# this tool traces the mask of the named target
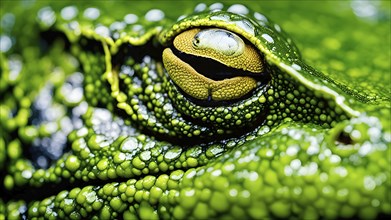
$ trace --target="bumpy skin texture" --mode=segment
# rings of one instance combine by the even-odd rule
[[[150,11],[138,20],[135,15],[105,13],[104,7],[98,9],[82,6],[13,8],[13,14],[1,11],[3,44],[10,37],[12,46],[1,53],[0,110],[1,123],[0,152],[1,181],[0,218],[65,218],[78,219],[139,218],[143,219],[272,218],[373,218],[391,214],[390,193],[390,156],[391,138],[390,94],[387,76],[378,83],[349,82],[351,75],[323,73],[305,64],[292,40],[264,15],[241,6],[223,7],[215,4],[209,7],[221,10],[209,11],[205,5],[201,4],[196,7],[197,12],[177,22],[161,17],[160,11]],[[213,26],[233,31],[253,44],[263,56],[269,76],[251,95],[231,103],[222,103],[218,106],[205,106],[195,102],[174,85],[163,66],[161,55],[164,48],[171,46],[173,39],[178,33],[196,26]],[[373,81],[387,73],[374,70],[371,76]],[[304,54],[317,55],[312,50]],[[350,74],[361,72],[355,69]]]

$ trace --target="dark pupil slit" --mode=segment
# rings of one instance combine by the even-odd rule
[[[197,46],[198,43],[199,45],[199,38],[195,38],[193,42],[193,45],[196,46]]]
[[[222,80],[239,76],[249,76],[253,78],[261,80],[266,73],[265,72],[259,73],[254,73],[247,71],[239,69],[232,68],[225,65],[212,59],[193,55],[182,52],[178,50],[174,47],[171,48],[174,54],[183,61],[189,64],[199,73],[210,79],[215,80]]]

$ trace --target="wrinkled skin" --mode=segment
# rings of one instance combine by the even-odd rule
[[[2,28],[0,99],[1,134],[0,139],[1,196],[0,201],[0,218],[36,217],[85,219],[132,218],[150,219],[265,218],[360,218],[364,219],[389,216],[391,212],[390,148],[391,136],[389,54],[369,51],[382,45],[375,36],[367,36],[358,31],[349,36],[317,36],[315,31],[316,40],[299,43],[300,51],[285,33],[280,31],[281,27],[312,26],[305,22],[297,24],[292,22],[280,27],[259,13],[248,10],[244,18],[236,14],[243,13],[243,7],[224,7],[234,13],[227,21],[208,24],[204,23],[214,14],[206,10],[197,17],[188,16],[180,25],[174,25],[176,19],[162,18],[157,10],[137,19],[126,10],[120,8],[114,16],[107,13],[111,6],[96,6],[100,13],[81,5],[77,7],[77,13],[72,16],[76,7],[28,5],[21,7],[6,3],[12,13],[1,10]],[[270,76],[267,89],[258,90],[242,100],[216,107],[199,106],[186,97],[170,80],[162,64],[161,52],[184,27],[202,25],[230,28],[228,22],[247,20],[252,24],[249,32],[242,34],[243,29],[231,27],[232,31],[239,32],[263,54]],[[381,11],[376,24],[354,21],[368,30],[379,31],[376,26],[389,25],[389,12],[382,16]],[[355,41],[363,43],[343,58],[343,49],[349,49],[348,41],[354,46]],[[368,51],[368,61],[362,61],[354,55]],[[196,114],[206,114],[206,119],[201,124],[202,117],[189,119]],[[3,36],[8,36],[13,45],[6,49],[7,39]],[[297,38],[308,33],[299,31],[294,33]],[[324,30],[336,24],[325,22]],[[320,41],[326,47],[321,52]],[[202,5],[195,8],[201,11]]]

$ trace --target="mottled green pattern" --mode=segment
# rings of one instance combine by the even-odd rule
[[[243,15],[206,11],[192,16],[194,5],[187,1],[154,3],[94,2],[94,10],[88,3],[65,9],[66,2],[49,6],[26,2],[16,3],[6,1],[1,9],[0,100],[0,165],[1,179],[0,218],[21,218],[122,219],[198,219],[221,218],[243,219],[286,218],[312,219],[319,218],[379,218],[391,215],[390,174],[391,170],[390,53],[390,12],[390,2],[339,1],[321,2],[294,2],[286,1],[254,3],[244,2],[253,8]],[[253,44],[264,55],[270,76],[267,86],[258,88],[251,96],[230,104],[216,107],[200,106],[188,99],[172,84],[162,64],[161,52],[180,31],[195,26],[215,26],[236,32]],[[376,13],[370,18],[359,14],[360,4],[372,4]],[[243,6],[228,6],[223,8],[243,14]],[[196,10],[206,7],[220,8],[219,4],[198,4]],[[160,11],[147,11],[151,8],[162,8],[166,17],[159,19]],[[175,22],[182,11],[186,13],[186,19]]]

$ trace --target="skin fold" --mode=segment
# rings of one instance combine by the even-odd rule
[[[92,5],[65,2],[49,5],[44,3],[6,2],[0,11],[1,26],[0,83],[0,170],[1,174],[0,219],[221,219],[296,219],[383,218],[391,215],[390,175],[391,149],[390,75],[389,44],[381,36],[390,37],[387,28],[390,22],[389,3],[374,3],[375,15],[361,14],[357,3],[341,3],[340,11],[335,11],[335,2],[310,2],[306,5],[292,2],[253,4],[192,3],[185,1],[175,6],[185,9],[170,13],[172,3],[153,3],[96,2]],[[203,30],[208,28],[232,32],[256,52],[257,73],[246,72],[243,63],[230,58],[231,50],[213,45],[213,32],[206,31],[201,42],[226,55],[210,55],[208,50],[199,58],[190,44],[176,48],[173,42],[181,33],[192,29]],[[235,80],[215,83],[209,77],[216,69]],[[217,91],[212,99],[205,81]],[[182,48],[190,48],[192,55],[183,56]],[[209,68],[196,68],[207,60]],[[240,90],[250,81],[251,89]],[[194,72],[212,71],[201,76]],[[192,64],[196,71],[188,71]]]

